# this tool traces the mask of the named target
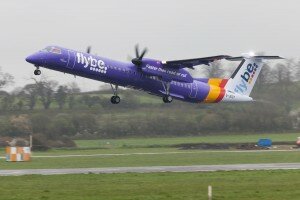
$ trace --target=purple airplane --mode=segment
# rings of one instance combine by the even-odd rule
[[[147,51],[145,48],[140,54],[137,45],[135,49],[136,57],[131,62],[123,62],[117,61],[90,54],[90,47],[85,53],[56,46],[49,46],[44,49],[34,54],[27,57],[26,61],[32,64],[36,67],[34,75],[41,75],[40,67],[44,67],[50,69],[83,77],[105,82],[110,84],[113,92],[111,99],[112,104],[116,104],[120,103],[120,98],[118,95],[118,86],[122,86],[145,91],[152,95],[162,96],[163,102],[168,103],[172,102],[173,98],[183,101],[194,103],[238,102],[253,101],[253,99],[249,96],[251,92],[262,67],[264,59],[283,59],[278,56],[257,56],[253,54],[244,54],[240,57],[234,57],[223,55],[185,60],[163,61],[147,58],[143,58]],[[199,65],[209,65],[210,63],[220,59],[225,59],[229,61],[241,61],[240,65],[236,69],[229,79],[211,78],[193,78],[185,68],[192,68]]]

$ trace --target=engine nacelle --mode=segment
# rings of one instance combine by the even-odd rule
[[[147,59],[143,59],[143,64],[141,68],[143,73],[147,74],[148,75],[161,77],[163,81],[177,81],[181,82],[192,83],[193,81],[193,79],[187,70],[181,69],[175,69],[167,67],[164,67],[160,61],[153,60]]]

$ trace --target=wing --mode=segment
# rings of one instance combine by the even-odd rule
[[[226,55],[219,55],[217,56],[216,56],[200,58],[191,59],[181,60],[167,61],[163,61],[162,64],[167,67],[178,69],[183,68],[188,68],[195,69],[192,67],[199,65],[208,65],[212,62],[223,59],[230,58],[230,56]]]

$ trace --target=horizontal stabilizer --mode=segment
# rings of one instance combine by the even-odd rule
[[[241,61],[246,58],[262,59],[268,59],[266,60],[277,59],[285,59],[279,56],[241,56],[239,57],[231,57],[225,58],[226,60],[231,61]]]

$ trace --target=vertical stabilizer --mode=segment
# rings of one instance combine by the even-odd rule
[[[243,95],[250,96],[251,92],[260,73],[263,65],[263,60],[268,59],[282,59],[281,57],[277,56],[262,56],[246,55],[242,57],[234,57],[226,58],[227,60],[232,61],[240,61],[241,59],[241,62],[228,81],[225,87],[226,90]]]

